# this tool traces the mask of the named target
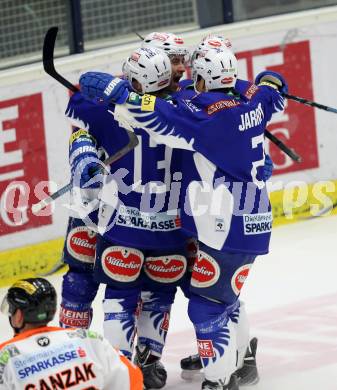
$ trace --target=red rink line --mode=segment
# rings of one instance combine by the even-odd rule
[[[313,370],[337,363],[337,293],[335,294],[312,298],[296,303],[282,306],[250,315],[251,333],[259,338],[258,356],[258,363],[260,372],[262,377],[280,376],[294,372]],[[169,333],[167,346],[164,352],[163,361],[169,365],[179,366],[179,359],[197,351],[192,325],[191,329],[179,332]]]

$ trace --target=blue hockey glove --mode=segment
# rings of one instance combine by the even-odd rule
[[[102,172],[103,168],[98,156],[95,142],[89,134],[85,135],[83,130],[81,128],[82,135],[75,139],[71,139],[69,150],[69,161],[71,169],[72,181],[74,186],[82,188],[100,188],[102,184],[103,178]]]
[[[280,93],[283,94],[288,93],[288,85],[286,81],[282,75],[276,72],[271,71],[267,70],[260,73],[256,76],[255,83],[256,85],[260,85],[260,84],[265,82],[268,85],[267,83],[274,84],[272,85],[276,86]]]
[[[127,99],[129,94],[129,90],[130,86],[128,81],[118,78],[106,73],[98,72],[88,72],[83,74],[80,78],[80,89],[83,95],[88,98],[94,100],[99,101],[103,101],[107,103],[123,104]]]
[[[266,181],[270,179],[272,175],[273,169],[273,164],[272,160],[268,154],[266,154],[265,157],[265,163],[263,173],[263,180]]]

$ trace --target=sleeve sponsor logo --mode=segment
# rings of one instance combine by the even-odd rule
[[[172,231],[180,228],[181,224],[180,215],[179,209],[174,217],[171,212],[148,213],[140,211],[139,209],[133,207],[119,206],[118,213],[116,225],[129,227],[139,229],[154,231]]]
[[[233,276],[232,275],[231,284],[233,290],[236,295],[239,295],[244,283],[248,276],[250,269],[252,266],[252,264],[246,264],[237,269]]]
[[[232,99],[230,100],[221,100],[214,103],[213,103],[206,108],[206,111],[208,115],[212,115],[216,113],[217,112],[227,109],[230,109],[238,106],[240,103],[239,101]]]
[[[254,214],[243,214],[244,234],[247,235],[253,235],[266,233],[270,233],[272,229],[272,222],[273,220],[271,211],[266,213]]]
[[[95,258],[96,242],[96,233],[90,229],[85,226],[80,226],[73,229],[68,233],[67,240],[67,249],[71,256],[80,261],[87,263],[93,263]]]
[[[197,340],[198,350],[199,356],[202,358],[210,358],[215,357],[215,354],[213,346],[212,340],[198,340],[200,339]]]
[[[206,253],[199,250],[198,256],[194,264],[193,269],[191,281],[191,285],[198,288],[203,288],[211,286],[215,284],[218,280],[220,276],[220,269],[218,264],[215,259],[214,259]]]
[[[136,249],[119,246],[112,246],[105,249],[102,255],[102,267],[107,276],[114,280],[122,282],[126,282],[135,281],[139,276],[144,260],[144,256],[142,252]]]
[[[248,100],[251,100],[254,95],[256,94],[259,89],[257,85],[253,84],[247,89],[247,90],[244,95]]]
[[[145,259],[144,269],[146,274],[151,279],[158,282],[165,283],[172,283],[177,281],[182,278],[186,270],[187,266],[187,262],[185,257],[180,255],[171,255],[163,257],[149,257]]]

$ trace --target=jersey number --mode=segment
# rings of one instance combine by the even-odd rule
[[[265,182],[257,179],[257,171],[258,167],[263,167],[265,162],[264,153],[263,154],[263,159],[255,161],[253,161],[252,165],[251,174],[253,182],[260,190],[265,187]],[[264,134],[261,134],[258,136],[253,137],[251,141],[252,143],[252,147],[253,149],[257,148],[259,144],[262,144],[262,148],[263,148],[264,140]]]

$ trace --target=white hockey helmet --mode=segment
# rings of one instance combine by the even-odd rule
[[[143,47],[134,51],[126,60],[123,65],[123,74],[129,81],[131,85],[133,80],[135,80],[139,82],[142,88],[141,94],[142,93],[156,92],[166,87],[170,84],[171,74],[171,62],[166,53],[154,47]]]
[[[180,55],[184,56],[186,60],[189,58],[189,53],[188,49],[184,46],[184,40],[180,37],[179,37],[172,33],[160,32],[152,32],[145,37],[143,41],[142,47],[155,47],[163,50],[169,55]]]
[[[195,83],[199,80],[200,76],[205,82],[205,87],[207,91],[215,89],[228,88],[234,87],[236,82],[238,71],[238,63],[234,54],[226,48],[215,48],[207,51],[207,53],[203,56],[198,57],[193,64],[193,74]]]
[[[191,62],[193,65],[193,61],[197,58],[201,56],[204,56],[208,51],[209,50],[213,48],[227,48],[227,49],[232,51],[232,45],[230,41],[228,39],[221,35],[211,34],[209,34],[202,39],[199,44],[194,51],[192,55],[192,58]]]

